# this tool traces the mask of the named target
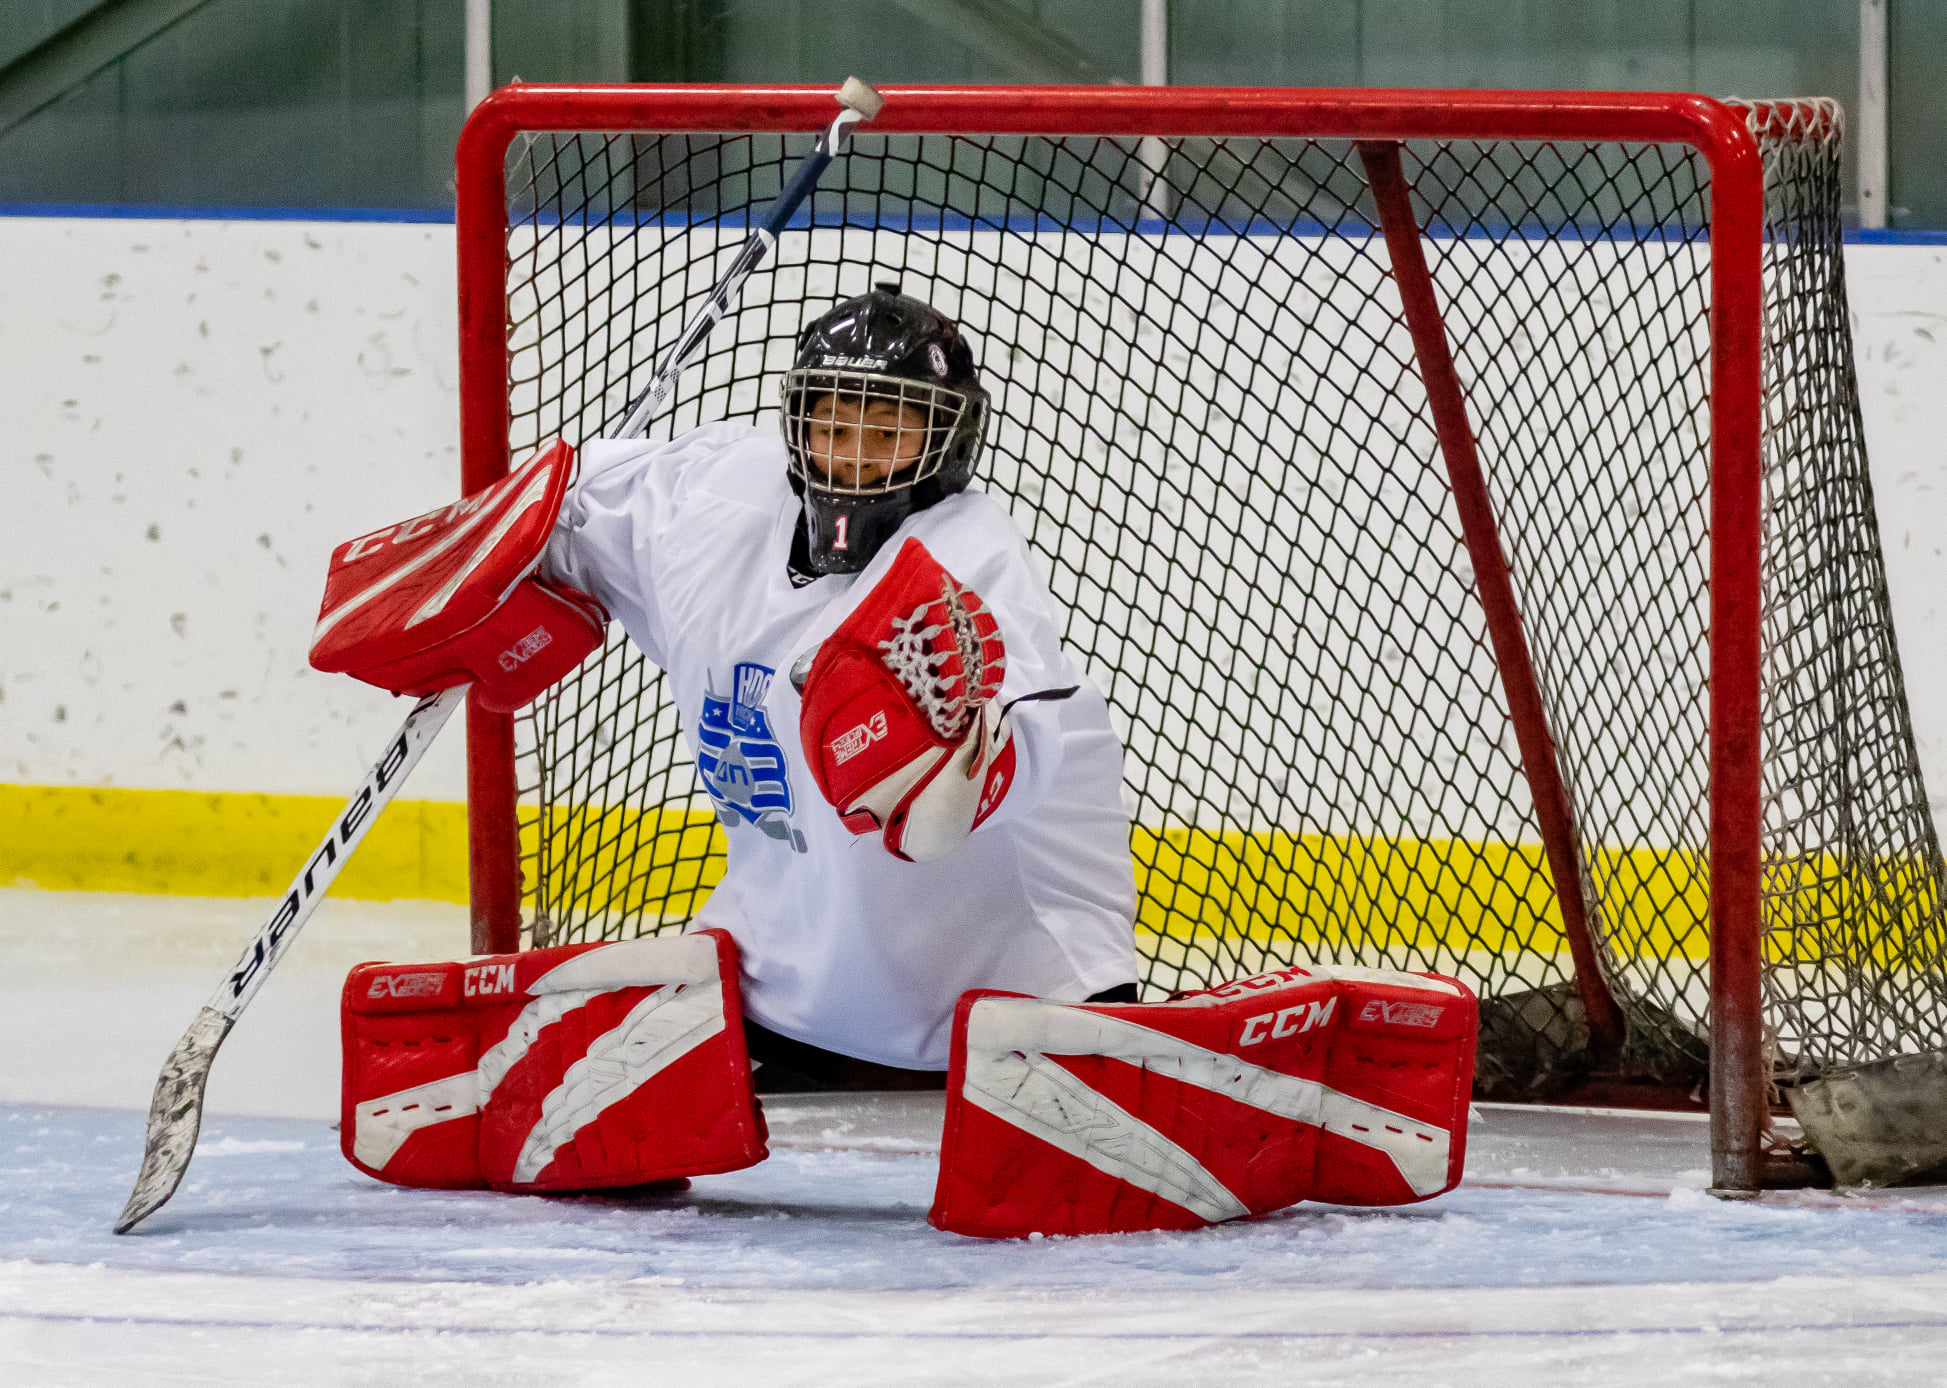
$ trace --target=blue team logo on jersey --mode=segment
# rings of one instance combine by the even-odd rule
[[[786,842],[797,852],[806,852],[803,835],[787,822],[794,806],[783,748],[775,737],[762,706],[775,672],[759,664],[747,662],[735,665],[728,699],[717,692],[711,677],[697,729],[699,774],[725,828],[754,823],[766,836]]]

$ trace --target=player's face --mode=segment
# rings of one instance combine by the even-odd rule
[[[862,403],[858,396],[826,395],[815,401],[805,428],[805,444],[811,463],[834,485],[849,488],[869,488],[913,464],[925,450],[927,418],[918,406],[878,397],[866,397]]]

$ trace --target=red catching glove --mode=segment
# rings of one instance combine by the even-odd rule
[[[908,539],[874,590],[818,650],[802,683],[801,740],[818,787],[854,834],[881,832],[886,849],[906,861],[931,862],[951,852],[999,806],[1014,778],[1015,752],[1005,718],[993,703],[1005,672],[1005,649],[997,623],[974,590],[960,586],[917,539]]]

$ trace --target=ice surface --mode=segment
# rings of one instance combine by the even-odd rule
[[[766,1102],[775,1155],[756,1169],[696,1180],[689,1192],[552,1198],[394,1190],[346,1164],[316,1096],[331,1057],[318,1039],[342,953],[360,957],[393,908],[363,906],[315,921],[312,962],[278,975],[219,1060],[260,1075],[211,1115],[182,1191],[132,1237],[107,1232],[137,1170],[147,1083],[252,914],[243,903],[204,904],[210,939],[200,944],[186,903],[0,892],[6,1068],[0,1070],[0,1383],[43,1383],[816,1384],[835,1383],[1208,1384],[1927,1383],[1947,1381],[1947,1192],[1774,1195],[1743,1205],[1705,1196],[1706,1129],[1699,1119],[1481,1107],[1461,1190],[1421,1206],[1369,1212],[1310,1206],[1202,1232],[988,1243],[940,1233],[924,1223],[938,1160],[939,1096],[775,1097]],[[282,1065],[308,1097],[278,1113],[242,1114]],[[100,1108],[47,1102],[68,1093],[137,1096]],[[400,937],[447,928],[399,911]],[[35,951],[23,920],[63,938]],[[284,1023],[310,1016],[290,1050]]]
[[[128,1239],[107,1233],[138,1157],[142,1118],[134,1111],[11,1105],[0,1108],[0,1360],[32,1382],[382,1382],[405,1373],[427,1382],[620,1383],[633,1374],[686,1382],[1272,1382],[1452,1383],[1741,1381],[1791,1362],[1793,1382],[1930,1382],[1947,1359],[1947,1197],[1936,1191],[1867,1199],[1798,1195],[1725,1205],[1685,1182],[1702,1140],[1695,1121],[1484,1111],[1470,1167],[1481,1179],[1427,1205],[1379,1212],[1310,1207],[1199,1232],[991,1243],[938,1233],[923,1222],[936,1167],[937,1098],[773,1099],[778,1151],[759,1168],[696,1180],[690,1192],[551,1198],[395,1190],[363,1177],[341,1159],[330,1126],[310,1119],[214,1118],[178,1197]],[[1648,1195],[1606,1194],[1621,1176]],[[1576,1154],[1631,1169],[1592,1170]]]
[[[1528,1161],[1560,1169],[1608,1134],[1622,1154],[1644,1151],[1649,1123],[1688,1130],[1667,1165],[1695,1157],[1702,1124],[1664,1119],[1526,1114],[1514,1138],[1496,1132],[1507,1110],[1483,1112],[1469,1163],[1480,1179],[1425,1205],[1380,1211],[1306,1206],[1197,1233],[989,1242],[938,1233],[924,1222],[937,1168],[938,1098],[889,1095],[830,1103],[811,1096],[768,1100],[781,1128],[771,1160],[745,1171],[696,1179],[687,1193],[539,1197],[401,1190],[366,1178],[344,1161],[330,1126],[302,1119],[212,1118],[180,1193],[130,1238],[107,1233],[140,1156],[141,1115],[117,1110],[0,1106],[0,1154],[10,1187],[0,1214],[0,1248],[16,1258],[241,1275],[448,1280],[522,1284],[564,1276],[724,1289],[1083,1291],[1112,1284],[1118,1291],[1205,1294],[1226,1289],[1523,1287],[1767,1279],[1806,1273],[1881,1275],[1947,1272],[1947,1193],[1923,1192],[1867,1199],[1792,1194],[1751,1205],[1715,1201],[1677,1172],[1631,1174],[1629,1186],[1658,1195],[1617,1195],[1611,1174],[1541,1174]],[[1551,1140],[1537,1131],[1552,1116],[1564,1131]]]

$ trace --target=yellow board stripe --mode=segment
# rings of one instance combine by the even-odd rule
[[[1551,877],[1540,845],[1136,827],[1133,840],[1140,931],[1211,952],[1221,936],[1228,957],[1245,944],[1274,955],[1352,957],[1378,950],[1430,959],[1472,951],[1558,955],[1567,952]],[[710,810],[594,810],[572,807],[549,812],[546,831],[552,858],[574,864],[574,877],[556,895],[611,915],[635,915],[665,901],[675,916],[692,913],[723,874],[724,838]],[[1614,936],[1645,958],[1707,958],[1707,886],[1695,855],[1642,849],[1598,851],[1593,871]],[[523,845],[532,853],[538,827],[530,817],[522,826]]]
[[[1355,954],[1364,949],[1558,955],[1565,951],[1551,879],[1539,845],[1138,827],[1134,836],[1140,932],[1195,948],[1218,938],[1284,953]],[[0,883],[77,890],[261,897],[283,890],[343,804],[333,797],[0,784]],[[1828,855],[1767,864],[1767,958],[1778,962],[1816,936],[1830,956],[1905,966],[1947,954],[1947,942],[1930,918],[1891,922],[1888,902],[1927,903],[1927,864],[1891,861],[1852,870]],[[620,913],[663,901],[680,914],[693,913],[722,875],[724,838],[708,810],[564,810],[548,816],[551,846],[576,863],[575,887]],[[1695,853],[1634,848],[1596,850],[1590,870],[1615,959],[1706,959],[1707,878]],[[332,891],[362,899],[468,900],[465,806],[447,801],[397,801],[384,812]],[[533,853],[538,826],[523,824],[523,848]]]
[[[274,895],[288,886],[345,802],[334,797],[0,784],[0,884],[56,889],[233,897]],[[463,903],[468,899],[464,804],[428,801],[396,801],[385,810],[332,889],[333,894],[366,899],[419,899]]]

